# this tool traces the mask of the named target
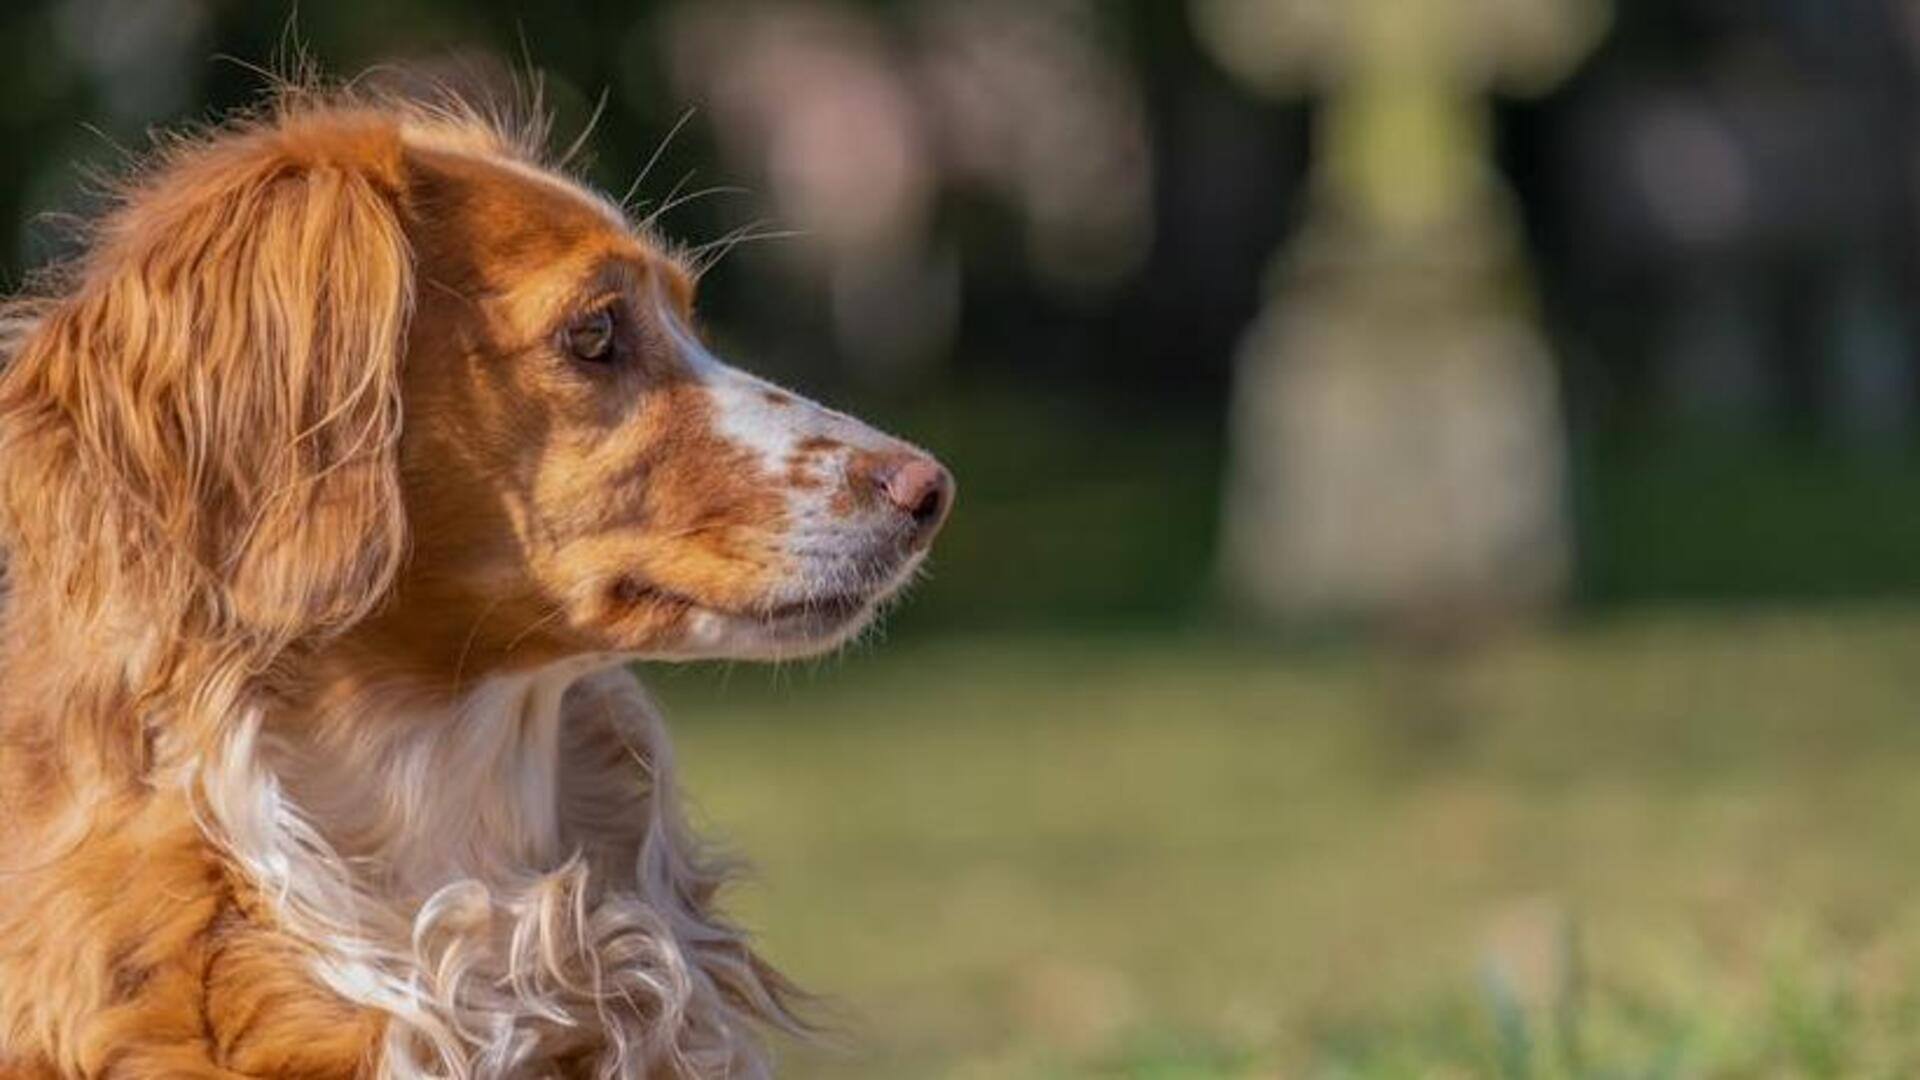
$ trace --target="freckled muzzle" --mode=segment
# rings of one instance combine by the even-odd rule
[[[689,601],[685,644],[691,655],[748,659],[784,659],[816,654],[837,647],[870,623],[882,605],[915,576],[954,505],[955,482],[947,468],[919,451],[858,452],[841,449],[831,483],[809,483],[787,489],[795,508],[782,538],[781,574],[757,602],[727,610]]]
[[[791,399],[781,419],[787,424],[787,468],[782,482],[790,511],[783,545],[787,555],[784,581],[773,590],[754,636],[770,644],[773,653],[794,655],[833,647],[870,621],[878,607],[913,577],[952,510],[956,486],[951,472],[931,456],[842,415],[799,399]]]
[[[952,510],[956,485],[950,472],[931,456],[834,412],[797,401],[793,418],[804,430],[797,432],[783,485],[790,510],[784,545],[789,560],[785,586],[776,590],[774,609],[779,612],[810,611],[814,614],[841,609],[851,622],[898,589],[919,566]]]
[[[661,317],[700,396],[700,408],[711,427],[711,443],[737,464],[704,480],[692,501],[709,504],[698,517],[711,523],[724,507],[753,508],[726,514],[727,528],[693,530],[686,542],[716,549],[732,536],[734,553],[718,555],[717,564],[734,569],[694,579],[671,571],[635,577],[638,599],[683,608],[689,650],[699,655],[747,658],[802,655],[834,647],[870,621],[879,606],[913,578],[954,505],[955,482],[951,473],[930,455],[847,416],[756,378],[717,359],[668,312]]]

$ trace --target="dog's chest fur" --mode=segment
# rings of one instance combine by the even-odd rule
[[[764,1068],[732,996],[758,987],[753,960],[739,934],[709,910],[720,873],[701,864],[673,810],[671,757],[656,714],[628,672],[580,663],[481,682],[446,706],[390,685],[333,697],[319,716],[259,716],[196,778],[213,821],[240,873],[268,901],[278,930],[311,952],[311,974],[339,997],[385,1016],[384,1072],[398,1076],[439,1074],[464,1067],[481,1076],[540,1075],[561,1066],[586,1075],[754,1075]]]

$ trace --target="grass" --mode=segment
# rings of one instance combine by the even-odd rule
[[[1221,638],[1009,638],[890,646],[814,669],[651,672],[675,720],[692,787],[707,821],[759,864],[761,881],[735,898],[776,958],[851,1016],[842,1050],[784,1049],[790,1075],[802,1077],[1893,1077],[1920,1071],[1920,611],[1795,616],[1683,614],[1636,617],[1498,645],[1455,660],[1282,650]]]

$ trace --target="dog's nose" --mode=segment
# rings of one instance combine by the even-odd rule
[[[876,479],[888,502],[911,518],[915,526],[914,541],[916,545],[926,545],[939,530],[952,506],[955,485],[951,474],[938,463],[927,457],[912,455],[902,458],[877,471]]]

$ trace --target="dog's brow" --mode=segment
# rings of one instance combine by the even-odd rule
[[[639,287],[650,277],[653,271],[647,260],[642,256],[624,253],[607,255],[595,263],[587,278],[589,287],[598,289],[615,288],[627,289]]]

